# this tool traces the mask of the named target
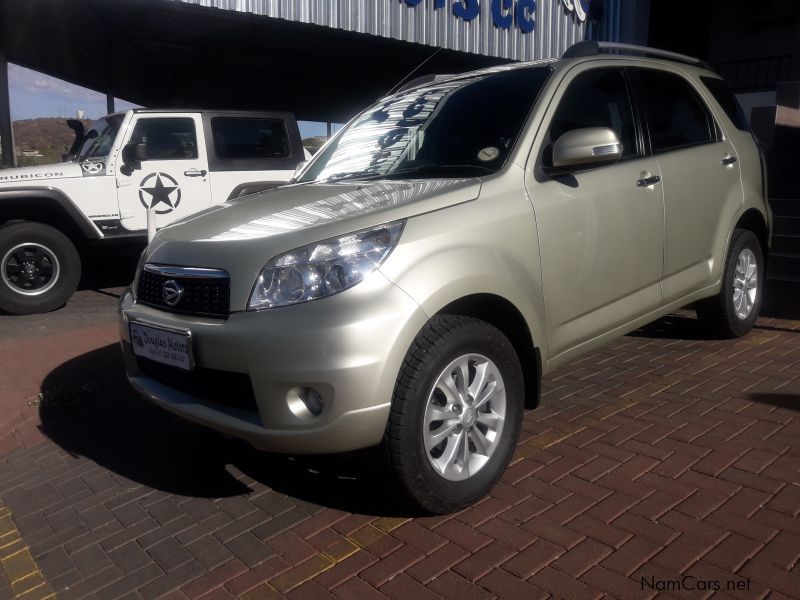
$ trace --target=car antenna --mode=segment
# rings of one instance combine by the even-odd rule
[[[390,95],[399,89],[401,85],[407,81],[411,76],[429,61],[444,48],[439,47],[424,60],[418,65],[413,69],[393,87],[389,91],[384,94],[384,96]]]

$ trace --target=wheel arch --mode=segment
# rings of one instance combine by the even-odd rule
[[[768,256],[770,244],[769,231],[766,220],[760,211],[754,208],[749,208],[740,216],[733,229],[746,229],[751,231],[756,235],[760,242],[765,260]]]
[[[79,247],[89,240],[101,237],[97,229],[63,193],[49,188],[28,188],[19,190],[0,190],[0,227],[10,222],[36,222],[51,226],[66,235],[75,246]]]
[[[500,330],[511,342],[519,358],[523,373],[525,392],[525,407],[531,409],[536,407],[540,398],[541,384],[542,362],[540,351],[534,342],[530,329],[523,315],[513,303],[498,295],[486,293],[476,293],[455,300],[440,309],[436,314],[453,314],[475,318],[486,322]]]

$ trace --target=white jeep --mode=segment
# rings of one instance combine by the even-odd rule
[[[109,115],[96,121],[86,133],[78,121],[69,122],[78,135],[65,163],[43,166],[0,170],[0,310],[17,314],[44,312],[61,307],[75,291],[81,275],[81,255],[98,241],[146,235],[148,209],[153,209],[157,228],[216,204],[281,185],[292,177],[296,168],[306,157],[294,115],[284,112],[202,111],[138,109]]]

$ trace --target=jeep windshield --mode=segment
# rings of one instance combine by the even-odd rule
[[[91,158],[98,158],[108,156],[110,152],[125,115],[109,115],[94,122],[91,127],[86,133],[80,149],[77,155],[76,161],[79,162]]]
[[[314,158],[297,182],[337,181],[354,179],[470,177],[494,173],[503,167],[551,70],[548,66],[531,66],[476,74],[423,85],[388,97],[362,113]]]

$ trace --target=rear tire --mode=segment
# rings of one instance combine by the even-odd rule
[[[717,336],[724,338],[732,338],[744,336],[752,329],[759,314],[762,302],[763,283],[765,275],[763,252],[759,240],[753,232],[743,229],[735,229],[732,237],[723,272],[721,290],[717,295],[699,302],[696,307],[698,318]]]
[[[502,475],[516,447],[524,410],[524,388],[521,367],[513,346],[501,332],[487,323],[473,318],[451,315],[440,315],[431,319],[416,338],[406,356],[395,386],[391,412],[384,441],[392,468],[409,500],[426,513],[445,514],[473,503],[488,493]]]
[[[81,264],[77,249],[66,236],[52,227],[40,223],[22,222],[0,228],[0,309],[13,314],[31,314],[51,311],[64,305],[74,292],[80,279]]]

